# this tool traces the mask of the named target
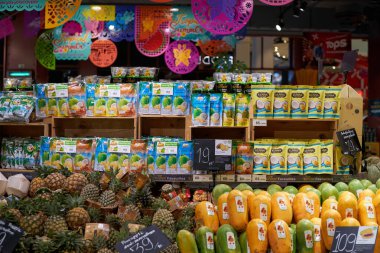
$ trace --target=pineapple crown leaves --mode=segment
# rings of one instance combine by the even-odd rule
[[[97,251],[99,251],[99,250],[107,247],[107,238],[105,236],[99,235],[94,235],[93,239],[92,240],[92,244],[93,248]]]
[[[39,198],[31,199],[27,198],[29,199],[24,199],[20,201],[20,205],[19,208],[20,212],[24,215],[33,215],[43,211],[44,207],[47,202],[46,200]]]
[[[101,172],[91,172],[86,175],[86,176],[88,180],[88,182],[97,186],[99,185],[99,181],[100,181],[102,175]]]
[[[169,210],[170,206],[166,200],[162,198],[155,198],[152,204],[152,208],[156,211],[160,209],[165,209]]]
[[[152,223],[152,219],[154,219],[150,216],[144,215],[146,216],[144,216],[140,219],[138,223],[143,225],[147,227],[151,225]]]
[[[63,167],[63,168],[59,170],[59,174],[60,173],[66,177],[68,177],[74,173],[72,172],[66,167],[61,166]]]
[[[118,230],[119,230],[121,226],[121,222],[122,222],[120,218],[121,217],[119,217],[115,214],[110,214],[105,217],[105,222],[110,225],[110,227],[115,229]]]
[[[54,199],[54,200],[47,203],[44,207],[44,213],[49,216],[60,216],[64,215],[65,211],[65,209],[64,204],[57,199]]]
[[[15,225],[19,225],[18,219],[17,219],[16,215],[12,212],[9,210],[11,209],[6,206],[0,206],[0,218],[3,220],[5,220]]]
[[[84,199],[82,197],[75,195],[72,196],[70,195],[69,194],[66,200],[66,204],[69,209],[75,208],[78,207],[83,207],[84,205]]]
[[[91,208],[87,208],[89,209],[87,210],[90,217],[91,222],[98,223],[102,221],[104,217],[103,216],[100,210],[97,208],[89,207]]]
[[[120,180],[115,177],[110,179],[112,180],[110,181],[108,189],[116,193],[126,188],[125,184]]]
[[[21,237],[14,251],[14,252],[18,253],[19,252],[30,252],[32,251],[31,248],[35,239],[34,237],[29,236],[25,234]]]
[[[84,242],[81,235],[76,232],[72,231],[64,231],[54,235],[53,240],[56,246],[57,246],[58,252],[67,251],[81,252],[84,246]]]
[[[37,169],[37,173],[38,177],[42,178],[46,178],[49,175],[57,171],[56,170],[56,169],[50,166],[43,166]]]
[[[56,252],[57,249],[55,244],[50,238],[46,237],[47,236],[41,237],[37,236],[36,239],[33,244],[33,251],[39,253],[51,253]]]

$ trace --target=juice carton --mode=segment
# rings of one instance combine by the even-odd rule
[[[181,141],[179,142],[178,153],[178,158],[177,173],[180,174],[190,174],[192,173],[193,165],[193,142],[191,141]]]
[[[93,170],[94,165],[93,164],[93,142],[96,140],[92,138],[84,138],[82,139],[77,139],[76,142],[76,153],[74,159],[74,170],[77,171],[85,171],[89,172]]]
[[[235,110],[236,95],[234,94],[228,93],[224,93],[222,98],[223,104],[223,123],[222,121],[223,126],[234,126]]]
[[[236,153],[235,170],[237,174],[252,174],[253,172],[253,168],[254,164],[253,159],[254,159],[253,155],[254,147],[254,143],[252,142],[238,142],[237,145],[236,149]]]
[[[94,108],[95,102],[95,91],[96,85],[91,83],[92,84],[86,84],[86,116],[90,117],[94,116],[94,114],[95,106]]]
[[[152,93],[151,92],[151,83],[149,82],[140,82],[139,85],[139,114],[149,114],[149,107],[151,100]]]
[[[131,173],[142,173],[146,174],[147,170],[147,141],[145,140],[132,140],[131,149],[130,170]]]
[[[222,94],[218,93],[212,93],[214,94],[210,94],[210,114],[209,125],[212,126],[222,126],[222,112],[223,108],[222,99]]]
[[[208,125],[209,111],[210,102],[210,98],[208,94],[193,94],[191,99],[192,103],[192,120],[193,126],[206,126]]]
[[[97,171],[107,171],[108,169],[107,157],[108,149],[108,138],[97,138],[96,141],[95,160],[94,170]]]
[[[131,141],[127,139],[121,139],[111,138],[108,142],[108,155],[107,159],[110,171],[111,170],[120,170],[124,172],[125,173],[129,171],[130,171],[130,163],[131,145]]]
[[[188,115],[189,113],[190,105],[189,107],[190,93],[190,84],[187,82],[175,82],[174,85],[173,98],[174,96],[173,103],[173,115]]]
[[[236,95],[236,101],[235,120],[235,125],[238,126],[249,126],[249,113],[250,99],[250,95],[248,94],[239,93],[237,94]]]

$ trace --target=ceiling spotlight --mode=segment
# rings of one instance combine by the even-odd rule
[[[116,28],[115,27],[114,25],[109,25],[109,27],[108,27],[110,31],[112,31]]]
[[[284,21],[282,17],[280,17],[279,21],[276,25],[275,27],[277,31],[281,31],[284,26]]]
[[[306,1],[302,1],[300,5],[300,9],[299,7],[300,11],[304,12],[307,6],[307,2]]]
[[[174,8],[174,7],[169,10],[172,12],[178,12],[180,10],[178,8]]]

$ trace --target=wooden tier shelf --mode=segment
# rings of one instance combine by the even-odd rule
[[[50,124],[47,122],[35,122],[27,123],[7,122],[1,122],[0,125],[0,137],[32,137],[49,136],[50,134]]]
[[[138,117],[138,139],[147,136],[160,136],[179,137],[190,141],[189,128],[192,119],[188,116],[161,115],[160,115],[142,115]]]

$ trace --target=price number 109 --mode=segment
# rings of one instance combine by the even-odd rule
[[[345,234],[337,233],[339,234],[335,234],[335,238],[336,242],[335,248],[330,251],[334,253],[339,252],[353,252],[354,248],[355,248],[356,236],[354,233],[348,234],[349,235]]]

